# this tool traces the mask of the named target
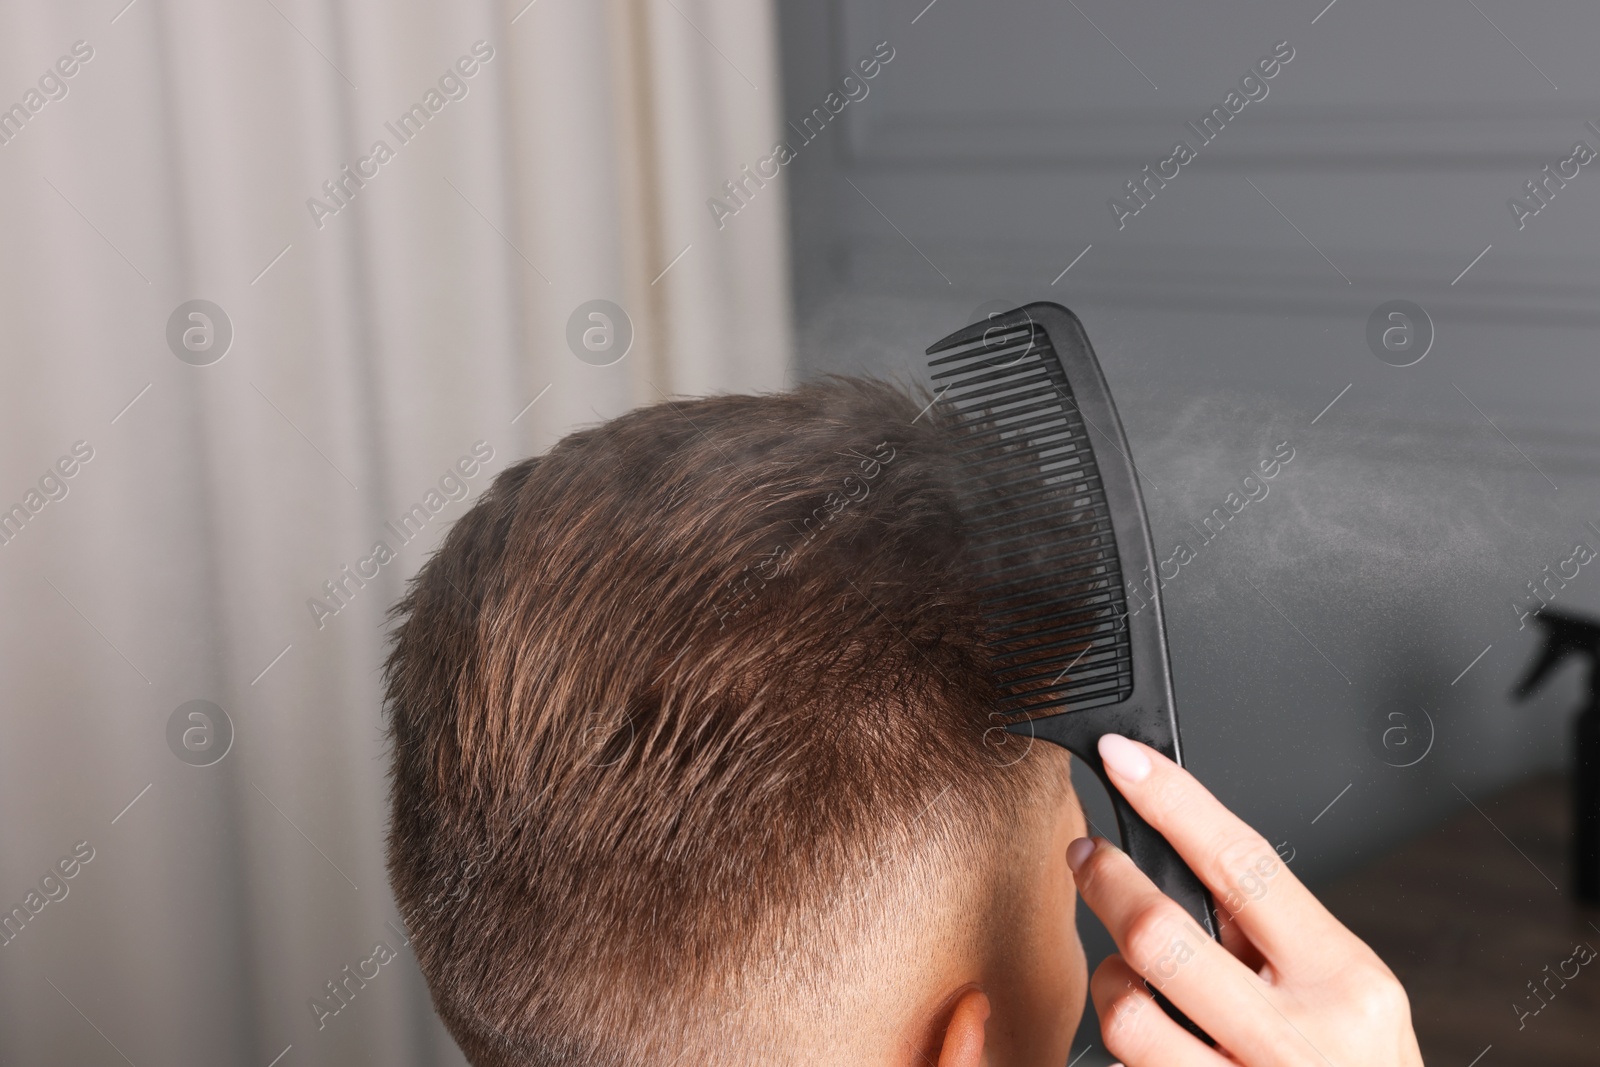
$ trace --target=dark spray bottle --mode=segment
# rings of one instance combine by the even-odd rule
[[[1520,700],[1528,700],[1568,656],[1585,656],[1588,666],[1585,702],[1575,722],[1572,776],[1574,889],[1578,900],[1600,904],[1600,622],[1546,607],[1531,617],[1545,630],[1542,652],[1513,693]]]

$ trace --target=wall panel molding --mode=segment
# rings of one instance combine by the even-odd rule
[[[1533,102],[1477,101],[1383,105],[1281,102],[1270,99],[1259,107],[1248,107],[1206,145],[1184,123],[1202,119],[1205,107],[1159,106],[957,114],[889,109],[846,111],[845,163],[856,168],[885,169],[934,166],[965,171],[1037,170],[1134,172],[1167,156],[1180,138],[1201,151],[1207,171],[1503,172],[1534,175],[1545,162],[1559,161],[1579,138],[1600,150],[1600,138],[1586,123],[1600,124],[1600,100],[1557,100]]]

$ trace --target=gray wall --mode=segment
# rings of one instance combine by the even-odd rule
[[[1572,667],[1530,705],[1513,706],[1507,693],[1535,649],[1532,624],[1521,630],[1512,602],[1532,602],[1525,584],[1568,557],[1578,539],[1600,549],[1600,437],[1594,414],[1599,166],[1585,166],[1520,228],[1507,200],[1581,139],[1600,150],[1600,81],[1588,53],[1600,34],[1600,9],[1576,3],[1335,3],[1193,5],[892,0],[823,4],[784,3],[785,117],[799,121],[884,39],[896,56],[788,168],[802,372],[921,373],[921,348],[970,320],[987,301],[1059,300],[1084,320],[1121,410],[1162,556],[1184,538],[1198,553],[1165,590],[1175,682],[1189,763],[1229,806],[1295,852],[1294,867],[1314,884],[1350,870],[1484,794],[1563,761],[1579,676]],[[1420,303],[1435,325],[1431,350],[1408,368],[1380,362],[1365,340],[1369,313],[1392,298]],[[1296,451],[1269,491],[1203,548],[1193,528],[1281,440]],[[1283,39],[1296,53],[1209,145],[1187,130]],[[1183,137],[1199,150],[1121,230],[1107,201]],[[1600,567],[1584,567],[1558,598],[1567,607],[1600,609]]]

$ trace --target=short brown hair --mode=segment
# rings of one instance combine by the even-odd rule
[[[969,550],[952,484],[954,441],[924,398],[883,382],[833,377],[781,394],[664,402],[565,437],[548,454],[510,466],[453,528],[393,610],[399,622],[385,672],[393,750],[389,875],[440,1016],[477,1067],[631,1065],[671,1047],[727,1056],[710,1020],[757,970],[812,989],[846,933],[793,937],[809,921],[863,896],[879,861],[945,843],[943,863],[978,864],[1022,808],[1038,805],[1039,761],[995,759],[990,677]]]

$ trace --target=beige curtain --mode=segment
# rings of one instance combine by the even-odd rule
[[[704,202],[779,137],[778,73],[771,7],[739,0],[542,1],[424,7],[373,2],[112,0],[90,5],[10,5],[0,13],[0,108],[0,176],[0,642],[0,996],[0,1063],[428,1064],[460,1061],[433,1015],[386,886],[383,864],[386,777],[379,690],[385,610],[448,526],[507,462],[541,451],[575,427],[669,395],[782,388],[790,360],[783,178],[768,182],[733,225],[719,229]],[[622,308],[634,338],[624,358],[604,346],[629,332],[614,314],[568,322],[596,299]]]

